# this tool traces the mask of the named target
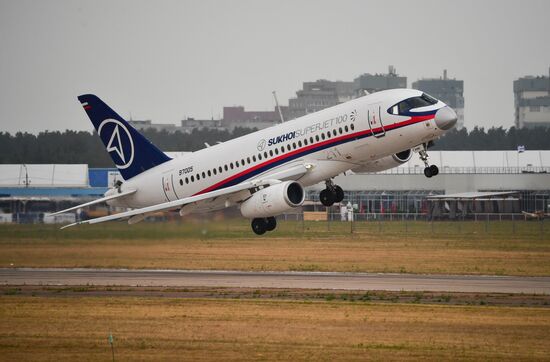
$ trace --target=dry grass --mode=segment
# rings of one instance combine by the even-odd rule
[[[354,360],[377,359],[426,359],[430,360],[475,359],[493,360],[548,359],[550,355],[550,345],[547,338],[550,332],[550,310],[536,308],[472,307],[332,302],[306,302],[239,300],[132,298],[128,297],[108,298],[71,298],[2,296],[0,300],[0,360],[111,360],[107,336],[111,331],[115,338],[117,360]]]
[[[422,233],[379,232],[351,234],[332,232],[291,233],[284,230],[262,238],[252,236],[246,224],[227,224],[220,230],[215,229],[204,237],[194,235],[191,227],[168,224],[143,224],[132,227],[118,224],[108,224],[99,228],[80,228],[70,232],[60,231],[54,228],[34,226],[0,227],[0,267],[75,267],[213,269],[254,270],[343,271],[473,274],[514,275],[550,275],[550,239],[526,234],[500,234],[443,232],[442,226],[437,225],[441,232],[433,236]]]

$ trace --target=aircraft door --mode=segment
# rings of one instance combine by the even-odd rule
[[[170,171],[170,173],[167,173],[163,174],[162,179],[162,184],[163,192],[165,196],[167,201],[172,201],[179,198],[176,192],[173,181],[173,175]]]
[[[382,108],[380,103],[370,105],[367,116],[368,118],[369,127],[373,135],[378,138],[385,136],[385,131],[382,119]]]

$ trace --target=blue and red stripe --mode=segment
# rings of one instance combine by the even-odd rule
[[[435,115],[436,110],[429,112],[424,112],[420,115],[413,116],[407,120],[371,130],[369,129],[345,135],[339,136],[300,148],[270,159],[264,162],[242,171],[204,189],[193,196],[198,195],[238,184],[252,177],[265,172],[270,169],[308,154],[314,153],[328,148],[368,137],[381,132],[385,130],[386,132],[428,120],[433,119]]]

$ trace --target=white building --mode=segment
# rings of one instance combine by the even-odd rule
[[[550,126],[550,75],[548,76],[527,76],[514,81],[513,87],[515,98],[515,126],[518,128],[542,126]]]

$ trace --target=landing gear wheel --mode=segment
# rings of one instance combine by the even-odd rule
[[[334,188],[334,194],[335,196],[334,201],[335,203],[339,203],[343,201],[344,197],[344,192],[342,188],[340,186],[336,185]]]
[[[275,217],[269,217],[265,219],[266,229],[266,231],[272,231],[276,228],[277,224]]]
[[[425,167],[424,171],[424,175],[428,178],[431,178],[433,176],[431,167]]]
[[[438,167],[436,165],[432,165],[429,167],[431,172],[432,176],[434,176],[438,175],[439,171]]]
[[[256,218],[252,220],[251,226],[253,231],[258,235],[263,235],[267,230],[267,226],[266,219],[260,218]]]
[[[323,205],[327,207],[329,207],[333,205],[335,201],[335,194],[328,189],[325,189],[320,192],[320,200]]]

